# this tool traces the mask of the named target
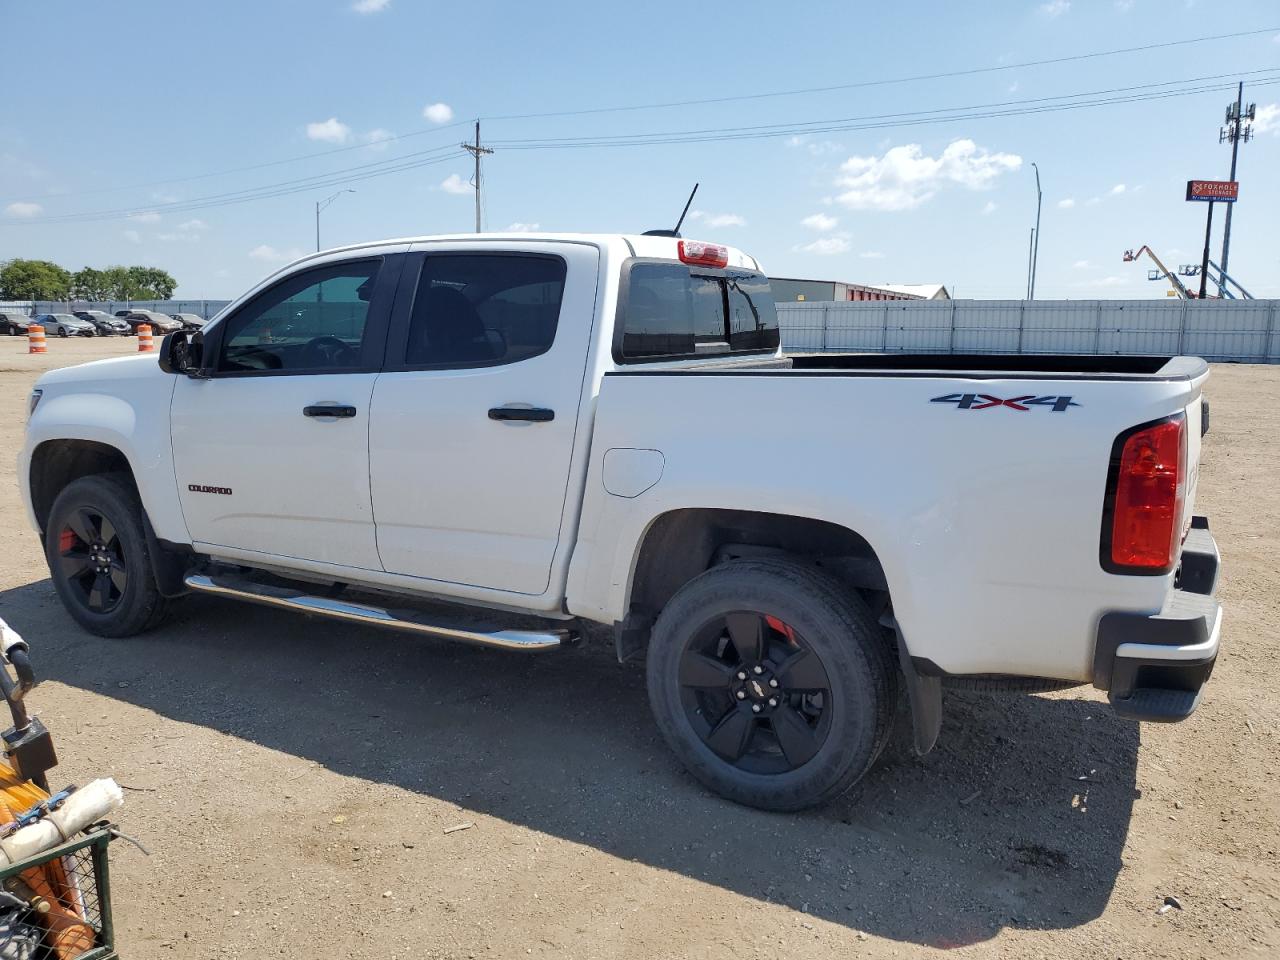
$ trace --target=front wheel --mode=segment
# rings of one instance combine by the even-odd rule
[[[68,335],[66,328],[62,327],[57,327],[57,334],[59,337],[66,338]]]
[[[736,802],[771,810],[796,810],[830,801],[853,786],[871,766],[889,739],[897,697],[897,674],[888,640],[857,593],[812,567],[787,560],[740,560],[717,566],[686,584],[665,607],[654,628],[648,652],[647,675],[650,704],[663,737],[691,773],[707,787]]]
[[[160,623],[167,606],[157,587],[142,521],[142,507],[130,483],[116,474],[83,477],[66,486],[53,502],[46,528],[45,540],[46,556],[54,586],[67,612],[88,631],[104,637],[124,637],[140,633]]]

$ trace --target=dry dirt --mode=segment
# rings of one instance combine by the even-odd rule
[[[29,638],[44,681],[32,698],[61,748],[54,786],[111,774],[128,788],[119,822],[152,849],[149,859],[122,842],[112,848],[118,941],[126,957],[759,957],[923,957],[948,949],[966,957],[1276,957],[1280,948],[1280,724],[1275,681],[1280,605],[1280,367],[1217,365],[1207,391],[1214,409],[1199,492],[1223,553],[1224,648],[1199,713],[1183,725],[1140,726],[1114,718],[1093,689],[1015,698],[949,694],[940,748],[923,760],[898,757],[880,765],[853,794],[822,811],[770,816],[708,796],[668,756],[648,716],[640,667],[621,667],[601,647],[532,658],[430,642],[207,598],[191,598],[160,631],[127,641],[103,641],[78,630],[57,602],[12,481],[28,392],[39,370],[135,348],[135,340],[51,342],[46,358],[27,357],[23,341],[0,339],[0,486],[14,492],[4,501],[0,613]],[[1166,894],[1184,907],[1157,913]]]

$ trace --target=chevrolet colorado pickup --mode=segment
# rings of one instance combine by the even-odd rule
[[[1093,683],[1126,718],[1178,721],[1195,710],[1219,649],[1218,549],[1194,508],[1208,366],[1197,357],[783,356],[770,286],[755,260],[732,248],[665,235],[435,236],[367,244],[310,255],[269,277],[199,330],[168,335],[158,358],[142,354],[48,372],[36,384],[19,470],[21,489],[65,609],[89,632],[116,638],[152,628],[181,594],[206,593],[515,650],[542,650],[610,630],[620,659],[645,656],[650,704],[663,737],[694,776],[729,799],[787,810],[827,801],[857,782],[885,746],[899,698],[909,703],[916,750],[926,752],[938,737],[945,684],[1035,689]]]

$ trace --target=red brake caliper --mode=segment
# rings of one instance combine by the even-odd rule
[[[778,632],[786,636],[789,643],[794,646],[796,643],[794,630],[788,625],[784,623],[779,619],[770,615],[766,615],[765,620],[769,627]]]

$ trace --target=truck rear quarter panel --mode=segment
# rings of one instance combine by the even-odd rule
[[[610,373],[601,386],[578,545],[569,574],[569,611],[603,621],[621,620],[627,611],[632,576],[646,529],[667,511],[689,508],[733,508],[814,518],[842,525],[863,536],[877,552],[888,579],[894,610],[912,657],[925,657],[949,673],[1004,673],[1088,681],[1097,620],[1109,610],[1158,611],[1172,576],[1114,576],[1100,569],[1099,548],[1104,494],[1112,442],[1127,427],[1169,415],[1196,401],[1192,458],[1198,453],[1198,381],[951,376],[684,370]],[[604,487],[604,461],[610,449],[658,450],[664,462],[660,480],[636,497],[613,496]],[[1058,411],[1049,403],[1010,405],[938,401],[953,394],[985,394],[996,399],[1070,397],[1072,405]]]

